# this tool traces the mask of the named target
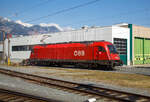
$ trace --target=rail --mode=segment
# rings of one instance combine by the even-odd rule
[[[52,87],[67,91],[72,92],[79,94],[89,95],[98,99],[100,98],[106,100],[113,100],[121,102],[150,102],[150,97],[138,94],[125,92],[111,89],[103,88],[90,85],[77,83],[73,82],[66,81],[50,78],[34,75],[29,74],[15,71],[8,70],[4,69],[0,69],[0,73],[5,74],[16,77],[22,78],[26,80],[30,80],[30,81],[35,83],[38,84],[50,87]]]
[[[56,101],[49,99],[37,96],[35,96],[27,94],[22,93],[9,90],[5,89],[1,89],[0,87],[0,102],[59,102],[57,101]]]

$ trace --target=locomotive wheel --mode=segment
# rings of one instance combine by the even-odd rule
[[[113,62],[109,65],[107,65],[107,69],[105,70],[113,70],[115,66],[115,64]]]

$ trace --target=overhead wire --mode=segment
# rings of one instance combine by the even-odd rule
[[[101,0],[94,0],[92,1],[91,1],[81,4],[68,8],[57,11],[53,13],[49,14],[45,16],[41,16],[41,17],[29,20],[25,21],[25,23],[27,23],[39,20],[45,18],[57,15],[58,14],[59,14],[73,10],[79,8],[92,4],[97,2]]]
[[[47,3],[53,0],[43,0],[43,1],[37,4],[23,10],[13,13],[12,16],[9,17],[17,17],[24,13],[28,12],[29,11],[34,9],[32,8],[36,8],[42,6],[42,5]]]
[[[58,14],[59,14],[72,10],[82,7],[92,4],[101,0],[94,0],[92,1],[91,1],[81,4],[75,6],[65,9],[60,10],[53,13],[49,14],[45,16],[42,16],[38,18],[33,19],[25,21],[25,23],[33,22],[41,19],[49,17],[54,16]],[[19,15],[28,11],[33,8],[37,7],[38,5],[38,7],[52,0],[47,0],[45,1],[40,3],[29,8],[16,13],[18,15]],[[148,11],[150,9],[145,8],[147,9],[144,9],[138,10],[138,12],[134,11],[130,12],[122,13],[118,14],[122,16],[119,17],[124,17],[121,15],[127,14],[127,15],[131,13],[132,14],[134,13],[132,12],[136,13],[140,13],[139,12],[144,10],[144,11]],[[93,18],[93,19],[84,20],[86,19],[82,20],[84,21],[80,20],[82,21],[76,21],[78,22],[82,23],[81,22],[93,21],[97,20],[97,18]],[[116,18],[116,16],[111,16],[111,18]],[[69,25],[67,24],[66,24],[64,25]],[[74,22],[73,24],[75,24]]]

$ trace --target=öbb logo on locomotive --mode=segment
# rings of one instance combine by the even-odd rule
[[[85,51],[83,50],[75,50],[74,52],[74,56],[85,56]]]

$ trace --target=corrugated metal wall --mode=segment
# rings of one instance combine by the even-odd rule
[[[137,37],[135,37],[134,40],[134,63],[135,65],[144,64],[150,64],[150,44],[149,46],[150,42],[150,39],[141,38]]]

